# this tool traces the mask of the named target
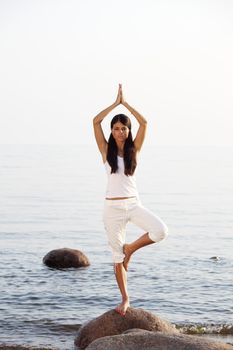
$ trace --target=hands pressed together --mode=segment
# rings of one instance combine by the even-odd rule
[[[124,105],[126,102],[123,95],[122,84],[119,84],[117,97],[115,103],[114,103],[116,106],[120,104]]]

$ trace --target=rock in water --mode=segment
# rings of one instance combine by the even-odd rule
[[[233,350],[232,346],[218,341],[214,341],[210,339],[206,338],[188,335],[178,334],[170,334],[159,332],[155,332],[139,330],[132,330],[132,332],[128,331],[127,333],[119,335],[102,337],[92,342],[85,350],[117,350],[121,349],[134,350],[199,350]]]
[[[152,331],[161,331],[165,333],[169,333],[173,334],[178,332],[173,325],[168,322],[163,320],[149,312],[142,309],[128,308],[125,316],[123,317],[114,310],[111,310],[96,318],[81,327],[75,340],[75,345],[81,349],[85,349],[88,345],[96,339],[107,336],[120,334],[129,329],[136,328]]]
[[[90,263],[88,259],[81,251],[74,249],[67,248],[64,248],[60,249],[56,249],[51,251],[45,255],[43,259],[43,263],[49,267],[56,268],[69,268],[74,267],[76,268],[89,266],[91,264]]]
[[[215,261],[219,261],[220,259],[220,257],[218,256],[212,256],[210,259]]]

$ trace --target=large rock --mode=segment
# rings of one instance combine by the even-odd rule
[[[64,248],[60,249],[56,249],[51,251],[45,255],[43,259],[43,263],[49,267],[56,268],[69,268],[74,267],[76,268],[89,266],[90,264],[89,260],[88,259],[81,251],[74,249],[67,248]]]
[[[132,330],[132,332],[129,331],[125,334],[118,335],[112,336],[107,336],[93,341],[85,350],[117,350],[121,349],[134,350],[202,350],[233,350],[233,346],[216,341],[211,340],[207,338],[200,337],[188,335],[178,334],[171,334],[158,332],[154,332],[139,330]]]
[[[136,328],[152,331],[161,331],[165,333],[172,333],[170,334],[178,333],[174,326],[149,312],[142,309],[128,308],[125,316],[124,317],[119,314],[114,310],[111,310],[96,318],[81,327],[75,340],[75,344],[81,349],[85,349],[88,345],[96,339],[107,336],[120,334],[129,329]]]

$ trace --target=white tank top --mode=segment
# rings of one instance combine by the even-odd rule
[[[107,160],[105,163],[104,163],[108,178],[107,188],[106,193],[106,198],[125,197],[130,197],[134,196],[138,197],[138,192],[136,184],[136,180],[135,171],[132,176],[130,175],[128,176],[124,174],[124,161],[123,157],[117,156],[118,160],[118,169],[116,173],[111,173],[111,168]]]

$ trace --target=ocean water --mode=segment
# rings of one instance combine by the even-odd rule
[[[63,350],[73,348],[73,341],[77,330],[81,324],[115,307],[120,300],[120,295],[116,285],[111,256],[106,240],[102,219],[102,214],[106,181],[104,169],[96,146],[26,145],[0,145],[0,344],[14,344],[56,347]],[[132,307],[143,308],[179,326],[194,332],[198,330],[208,334],[223,334],[232,340],[233,328],[233,160],[233,149],[226,147],[158,147],[146,145],[140,156],[137,178],[141,201],[164,220],[169,228],[169,237],[159,244],[149,246],[135,253],[130,263],[128,281]],[[89,257],[91,264],[89,268],[56,270],[43,266],[42,257],[50,250],[63,247],[80,249]],[[127,232],[127,243],[143,233],[130,223]]]

